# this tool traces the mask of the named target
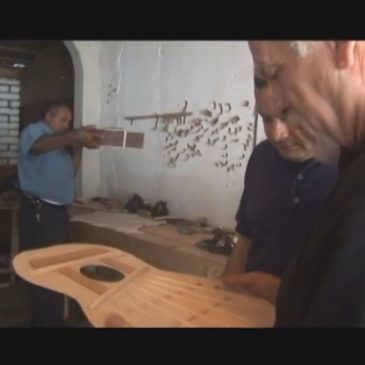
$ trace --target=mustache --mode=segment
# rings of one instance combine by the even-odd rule
[[[285,148],[289,148],[293,147],[297,145],[298,144],[293,142],[293,141],[283,140],[285,141],[276,142],[276,146],[280,148],[280,147]]]

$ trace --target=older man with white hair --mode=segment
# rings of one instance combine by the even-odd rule
[[[297,254],[315,224],[321,207],[337,181],[337,167],[335,162],[328,163],[312,158],[315,154],[323,158],[328,155],[328,144],[324,144],[322,139],[318,139],[305,125],[290,125],[284,120],[273,118],[272,94],[264,88],[260,90],[260,83],[258,83],[255,94],[257,111],[261,116],[267,139],[256,146],[251,154],[245,174],[244,189],[236,216],[236,231],[239,238],[228,260],[223,279],[225,284],[234,288],[245,287],[275,303],[281,277]]]
[[[365,41],[319,41],[315,42],[265,41],[249,42],[255,66],[255,77],[260,88],[265,88],[271,92],[276,115],[283,118],[290,123],[308,123],[318,136],[325,136],[341,146],[339,181],[323,208],[317,223],[301,252],[283,278],[277,300],[277,327],[354,327],[365,326],[365,304],[363,300],[365,292],[365,100]]]

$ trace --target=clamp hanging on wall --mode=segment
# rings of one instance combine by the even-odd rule
[[[183,108],[181,112],[173,113],[166,113],[160,114],[158,113],[146,115],[128,116],[125,117],[125,119],[130,121],[131,125],[133,125],[134,120],[151,119],[155,119],[155,128],[153,129],[157,129],[158,123],[161,120],[169,122],[174,122],[176,119],[176,121],[178,125],[183,124],[185,124],[186,120],[186,117],[194,114],[191,112],[186,112],[188,102],[186,100]]]

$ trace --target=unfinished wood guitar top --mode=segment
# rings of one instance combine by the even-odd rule
[[[23,252],[17,255],[13,261],[14,269],[20,277],[32,283],[67,295],[78,301],[90,322],[97,327],[103,327],[108,316],[116,312],[123,320],[127,327],[272,327],[274,322],[274,307],[267,301],[248,292],[238,294],[224,287],[219,280],[171,272],[158,269],[132,255],[118,249],[106,246],[91,244],[65,244],[56,246]],[[101,271],[105,277],[95,279],[95,275],[100,275]],[[99,267],[107,267],[105,272]]]

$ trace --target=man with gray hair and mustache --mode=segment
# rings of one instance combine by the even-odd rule
[[[239,238],[228,260],[223,279],[224,283],[233,288],[247,288],[274,303],[282,275],[296,255],[315,224],[319,210],[337,181],[337,169],[335,163],[324,163],[312,157],[315,155],[320,156],[322,160],[328,155],[328,144],[314,135],[309,128],[300,124],[290,125],[283,120],[274,117],[271,92],[260,88],[260,80],[255,80],[256,111],[261,115],[265,132],[268,139],[262,142],[255,147],[250,157],[246,171],[244,189],[236,217],[236,231]],[[329,145],[338,150],[337,146]]]
[[[339,181],[322,209],[317,223],[298,256],[284,276],[280,287],[276,304],[276,327],[365,327],[365,304],[363,300],[365,292],[365,100],[365,41],[313,41],[309,42],[273,41],[255,41],[249,43],[255,67],[255,77],[263,89],[269,90],[272,95],[275,115],[283,118],[290,123],[306,124],[311,127],[320,138],[325,136],[338,144],[341,148],[339,163],[340,171]]]

